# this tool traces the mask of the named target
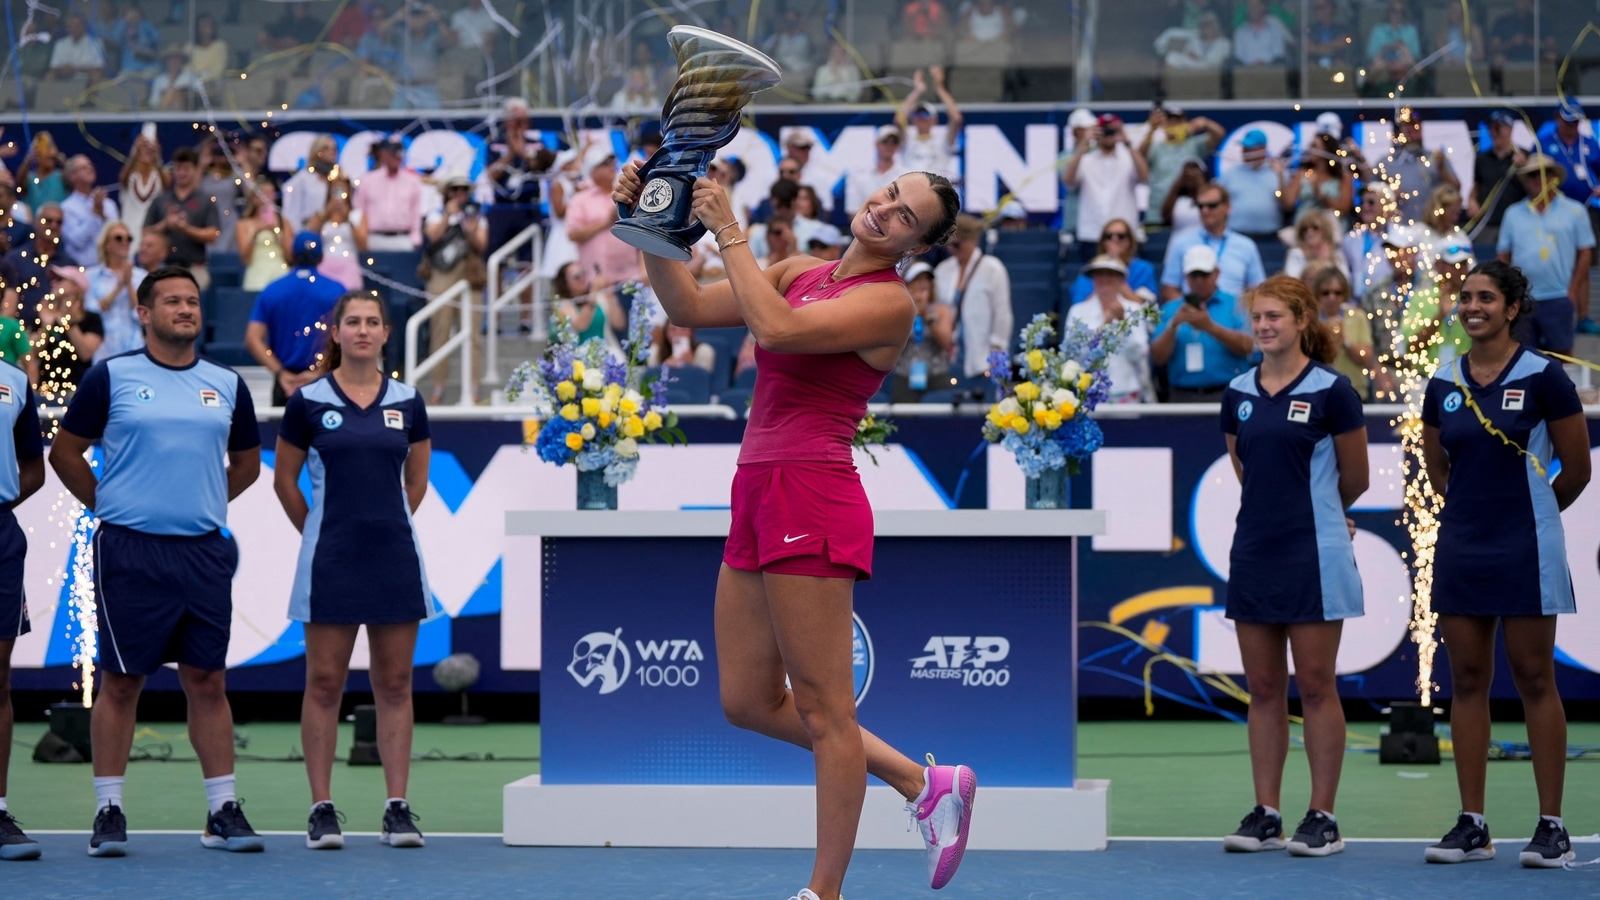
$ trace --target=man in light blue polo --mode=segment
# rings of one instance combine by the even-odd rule
[[[1190,290],[1183,298],[1170,300],[1162,306],[1162,322],[1149,350],[1153,364],[1167,366],[1170,402],[1219,402],[1230,381],[1247,369],[1254,346],[1238,298],[1218,290],[1219,267],[1216,252],[1204,245],[1195,245],[1186,250],[1180,264]]]
[[[1240,144],[1242,162],[1223,171],[1216,181],[1231,193],[1232,201],[1227,225],[1232,230],[1253,236],[1274,235],[1283,225],[1284,211],[1281,202],[1287,183],[1282,159],[1269,158],[1267,135],[1260,129],[1251,129],[1243,135]]]
[[[1518,339],[1528,346],[1568,355],[1573,347],[1578,297],[1586,310],[1589,290],[1589,270],[1596,239],[1585,206],[1564,195],[1560,187],[1567,174],[1562,164],[1541,152],[1531,154],[1519,171],[1529,198],[1506,209],[1497,243],[1497,257],[1520,268],[1529,280],[1529,289],[1535,302],[1532,311],[1519,316],[1515,326]]]
[[[1183,296],[1185,283],[1184,261],[1189,250],[1200,245],[1211,250],[1217,261],[1217,290],[1236,298],[1265,279],[1264,268],[1258,247],[1252,239],[1229,228],[1231,197],[1229,189],[1213,182],[1200,190],[1196,198],[1202,227],[1173,235],[1166,251],[1161,281],[1162,301],[1175,300]]]
[[[193,275],[183,267],[164,267],[150,273],[137,290],[137,310],[148,339],[145,348],[100,361],[84,376],[56,435],[49,458],[63,485],[99,519],[93,539],[97,625],[103,682],[92,711],[93,777],[98,809],[89,846],[91,856],[122,856],[126,853],[127,825],[122,809],[122,788],[135,728],[138,699],[147,677],[174,661],[188,702],[188,737],[200,762],[209,808],[202,837],[203,847],[236,851],[260,851],[264,844],[245,819],[234,792],[233,720],[224,684],[232,612],[231,585],[239,557],[233,539],[225,533],[228,502],[255,481],[260,471],[260,437],[249,392],[236,371],[198,356],[193,345],[201,332],[200,290]],[[85,454],[98,442],[103,452],[98,479]]]

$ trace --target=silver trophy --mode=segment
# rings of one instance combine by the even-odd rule
[[[698,27],[676,25],[668,34],[669,45],[678,63],[678,76],[662,110],[663,145],[639,170],[642,187],[636,209],[630,210],[619,203],[619,220],[610,231],[622,241],[652,255],[683,261],[691,258],[691,248],[706,232],[691,210],[693,181],[705,175],[718,150],[727,145],[737,133],[741,112],[756,92],[778,85],[783,75],[775,61],[752,47],[718,33]]]

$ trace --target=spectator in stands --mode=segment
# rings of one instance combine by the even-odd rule
[[[651,84],[649,70],[642,66],[633,66],[628,69],[625,83],[610,99],[607,108],[614,111],[629,113],[659,113],[662,103]]]
[[[593,145],[593,139],[586,137],[581,148],[560,151],[552,165],[553,173],[549,183],[549,230],[542,255],[541,274],[552,280],[563,264],[576,260],[576,249],[566,232],[567,201],[578,193],[580,188],[582,164]]]
[[[1064,167],[1062,177],[1061,223],[1062,241],[1069,243],[1075,242],[1075,232],[1081,207],[1081,193],[1073,182],[1067,179]],[[1095,129],[1097,118],[1090,110],[1081,107],[1073,110],[1068,119],[1068,124],[1073,148],[1086,147],[1092,139],[1092,133]]]
[[[1182,71],[1220,71],[1226,67],[1232,55],[1232,41],[1222,33],[1216,13],[1208,11],[1200,15],[1195,28],[1170,28],[1156,38],[1155,50],[1162,55],[1164,65],[1167,69]]]
[[[171,189],[161,194],[152,202],[144,224],[144,229],[157,231],[166,237],[171,249],[165,264],[185,266],[189,269],[202,291],[210,287],[211,278],[207,263],[207,246],[221,235],[217,205],[199,189],[199,169],[196,154],[190,148],[180,147],[173,155]]]
[[[35,214],[46,203],[60,203],[69,194],[62,170],[67,158],[59,149],[49,131],[41,131],[35,134],[29,150],[17,172],[19,191]]]
[[[1075,302],[1069,309],[1067,320],[1083,323],[1089,329],[1097,329],[1141,312],[1146,300],[1130,291],[1127,281],[1127,267],[1119,257],[1101,254],[1085,265],[1084,274],[1092,280],[1092,294],[1081,302]],[[1149,332],[1142,322],[1129,330],[1120,348],[1106,360],[1111,381],[1109,399],[1113,403],[1155,402],[1156,398],[1151,379]]]
[[[1002,204],[997,211],[995,221],[999,231],[1025,231],[1029,228],[1027,211],[1017,200],[1011,199]]]
[[[812,229],[805,241],[806,254],[814,258],[830,261],[836,261],[842,258],[844,249],[849,239],[840,229],[831,224],[824,223]]]
[[[136,307],[136,292],[148,271],[131,259],[132,231],[121,221],[111,221],[100,232],[97,248],[99,264],[88,268],[84,309],[99,315],[102,320],[103,340],[95,355],[95,362],[144,346],[144,338]]]
[[[1508,63],[1531,64],[1537,61],[1554,61],[1558,59],[1557,32],[1548,16],[1541,10],[1538,23],[1538,38],[1536,42],[1534,26],[1535,13],[1533,0],[1514,0],[1512,10],[1497,18],[1490,29],[1489,48],[1492,66],[1499,71]]]
[[[444,179],[444,206],[429,213],[425,222],[427,245],[425,259],[431,271],[424,287],[430,298],[438,296],[460,282],[468,281],[471,297],[469,303],[473,309],[482,309],[482,283],[472,284],[469,279],[470,257],[482,258],[487,249],[488,231],[486,219],[472,198],[473,181],[464,174],[453,174]],[[459,304],[447,304],[434,313],[429,326],[429,356],[438,353],[458,324]],[[460,329],[470,335],[473,360],[483,360],[481,329],[471,320],[459,322]],[[437,403],[442,397],[450,366],[447,357],[433,372],[432,402]],[[463,397],[476,397],[476,372],[463,371]]]
[[[792,204],[798,196],[799,188],[800,166],[797,160],[787,157],[778,161],[776,178],[768,190],[768,196],[759,203],[751,212],[751,224],[763,223],[771,219],[781,202],[784,214],[793,215]],[[781,196],[773,196],[775,188]],[[779,188],[779,184],[786,184],[786,187]]]
[[[1124,220],[1117,219],[1106,223],[1096,248],[1095,259],[1108,258],[1117,260],[1124,267],[1118,281],[1126,298],[1137,303],[1153,302],[1159,299],[1158,274],[1152,264],[1137,255],[1139,244],[1132,226]],[[1073,282],[1070,289],[1070,302],[1075,305],[1088,299],[1098,286],[1085,269]]]
[[[677,368],[697,367],[709,372],[714,371],[716,360],[716,349],[713,345],[697,340],[693,328],[674,325],[668,322],[653,329],[649,365]]]
[[[765,254],[756,258],[762,269],[766,269],[797,254],[796,234],[790,219],[780,217],[771,219],[765,226],[764,231]]]
[[[456,33],[461,47],[480,51],[485,64],[480,74],[492,72],[494,59],[498,44],[501,27],[484,7],[483,0],[466,0],[466,4],[451,15],[450,30]]]
[[[311,216],[305,228],[320,236],[324,259],[317,269],[321,274],[338,282],[347,290],[360,290],[364,284],[362,263],[367,246],[368,232],[364,216],[351,206],[354,190],[351,181],[341,175],[329,181],[327,200],[323,208]]]
[[[373,34],[380,50],[372,55],[373,62],[387,70],[396,82],[391,109],[437,109],[441,104],[438,81],[442,52],[455,46],[457,39],[437,8],[417,0],[405,0],[394,14],[377,24]]]
[[[745,204],[734,199],[735,188],[747,176],[747,168],[740,158],[730,156],[720,159],[714,160],[708,169],[708,177],[719,185],[727,195],[730,205],[734,209],[736,217],[742,227],[748,227],[750,210]]]
[[[1279,198],[1280,210],[1298,216],[1309,211],[1324,211],[1336,217],[1341,234],[1352,210],[1355,176],[1335,136],[1323,133],[1310,140],[1303,151],[1299,172],[1288,179]]]
[[[95,242],[106,223],[120,218],[117,203],[110,199],[105,188],[96,186],[97,177],[94,165],[87,155],[80,154],[69,159],[65,168],[66,180],[71,189],[69,196],[62,201],[61,206],[65,219],[62,228],[62,242],[67,255],[75,260],[90,260],[95,258]]]
[[[794,160],[799,169],[794,180],[802,184],[807,183],[804,171],[810,160],[814,142],[809,129],[797,128],[788,132],[783,139],[783,150],[786,158]]]
[[[1380,284],[1371,285],[1362,300],[1362,305],[1369,317],[1374,338],[1376,364],[1372,370],[1374,399],[1396,401],[1403,386],[1396,355],[1401,349],[1403,316],[1417,285],[1417,265],[1420,252],[1421,237],[1419,228],[1408,224],[1391,224],[1383,236],[1384,252],[1388,259],[1391,277]]]
[[[1179,176],[1166,194],[1160,212],[1161,222],[1169,226],[1173,234],[1201,227],[1201,220],[1197,203],[1199,192],[1209,184],[1209,166],[1200,159],[1191,157],[1183,161]]]
[[[417,174],[402,166],[404,146],[399,137],[391,135],[378,141],[373,147],[379,167],[367,172],[358,182],[354,206],[365,218],[369,232],[369,248],[375,251],[390,252],[404,252],[418,249],[422,242],[422,182]]]
[[[227,43],[219,38],[215,20],[210,13],[200,13],[195,20],[193,40],[183,47],[189,61],[189,71],[202,83],[219,79],[228,68],[229,50]]]
[[[1242,297],[1244,291],[1266,279],[1259,250],[1252,238],[1228,228],[1231,201],[1228,189],[1217,183],[1212,183],[1200,191],[1198,203],[1202,228],[1174,235],[1169,242],[1164,262],[1162,278],[1162,300],[1173,300],[1182,296],[1187,270],[1186,255],[1192,247],[1201,246],[1208,248],[1216,258],[1217,288],[1234,299]]]
[[[950,385],[950,360],[953,344],[951,308],[935,303],[935,280],[932,267],[920,260],[910,265],[903,276],[915,310],[912,337],[907,343],[897,363],[890,384],[891,402],[919,402],[926,390]]]
[[[567,320],[580,344],[592,339],[600,339],[610,347],[618,347],[615,329],[626,327],[627,317],[618,300],[613,286],[592,275],[588,269],[576,262],[569,262],[561,267],[552,282],[557,301],[554,314]]]
[[[1449,162],[1448,155],[1441,150],[1428,151],[1423,144],[1423,130],[1419,111],[1403,107],[1393,124],[1394,142],[1389,158],[1378,165],[1380,178],[1396,186],[1399,221],[1414,223],[1425,219],[1427,201],[1434,188],[1441,183],[1451,184],[1459,189],[1460,183]]]
[[[1266,134],[1261,129],[1250,129],[1240,142],[1242,163],[1226,169],[1216,182],[1226,188],[1232,199],[1231,216],[1227,227],[1242,233],[1257,236],[1275,235],[1282,224],[1283,214],[1280,196],[1290,188],[1282,157],[1269,157]],[[1225,287],[1225,292],[1234,293]]]
[[[1373,341],[1370,322],[1365,311],[1352,302],[1349,281],[1337,268],[1324,266],[1308,273],[1308,282],[1318,301],[1322,322],[1334,338],[1338,353],[1332,364],[1335,369],[1350,378],[1355,389],[1365,402],[1370,399],[1371,384],[1370,369],[1375,364]]]
[[[18,198],[14,177],[0,164],[0,234],[8,240],[7,253],[10,247],[20,246],[31,241],[33,232],[31,220],[32,215],[26,204]]]
[[[104,42],[109,40],[109,36],[121,21],[121,15],[114,0],[95,0],[90,6],[91,12],[86,16],[89,33],[99,38]]]
[[[1218,290],[1220,270],[1217,252],[1205,244],[1193,244],[1183,251],[1175,267],[1183,275],[1188,291],[1163,303],[1161,321],[1150,344],[1150,359],[1155,366],[1166,366],[1169,402],[1218,402],[1229,382],[1247,369],[1255,343],[1247,328],[1239,298]]]
[[[1295,243],[1286,256],[1284,273],[1292,277],[1305,279],[1309,285],[1311,276],[1318,268],[1329,267],[1337,269],[1348,276],[1348,264],[1341,252],[1336,225],[1332,217],[1326,212],[1309,208],[1298,216],[1295,223]]]
[[[1018,23],[1010,6],[1001,4],[995,0],[977,0],[977,2],[965,6],[959,31],[960,39],[977,43],[1009,42],[1017,33]]]
[[[1290,50],[1294,45],[1293,34],[1280,18],[1269,16],[1265,0],[1246,0],[1245,8],[1246,20],[1235,28],[1232,41],[1235,61],[1237,65],[1248,67],[1287,65]]]
[[[277,21],[263,28],[258,35],[258,46],[271,51],[283,50],[314,42],[322,32],[323,24],[320,18],[312,15],[309,2],[291,2]]]
[[[583,268],[608,285],[641,280],[644,276],[642,261],[638,251],[611,234],[610,227],[617,219],[616,205],[610,198],[614,185],[617,169],[615,156],[605,147],[594,147],[585,163],[585,185],[567,202],[566,231],[576,248],[577,260]]]
[[[79,13],[73,12],[66,15],[66,35],[56,38],[52,46],[49,63],[49,76],[54,79],[64,80],[84,76],[91,82],[100,80],[106,70],[106,55],[101,41],[88,33],[86,19]]]
[[[1472,63],[1481,63],[1485,58],[1485,52],[1482,27],[1476,23],[1469,29],[1464,18],[1463,3],[1449,3],[1444,5],[1445,19],[1434,36],[1432,44],[1433,51],[1446,50],[1445,54],[1439,61],[1444,64],[1462,66]]]
[[[803,184],[799,188],[795,199],[793,224],[796,236],[797,246],[804,244],[815,230],[823,226],[825,212],[817,192],[812,186]]]
[[[1346,22],[1342,19],[1334,0],[1311,0],[1311,17],[1305,28],[1305,47],[1308,58],[1313,66],[1324,69],[1344,69],[1352,66],[1355,61],[1353,50],[1353,36]]]
[[[1428,284],[1414,289],[1404,312],[1401,329],[1408,358],[1427,361],[1422,367],[1424,376],[1442,364],[1447,364],[1466,353],[1471,343],[1462,323],[1453,310],[1468,274],[1475,265],[1471,244],[1465,235],[1460,235],[1434,248],[1431,254],[1434,261],[1427,278]]]
[[[163,70],[152,79],[149,102],[152,107],[168,111],[178,111],[190,109],[192,96],[199,86],[199,80],[188,66],[188,56],[182,47],[172,45],[164,49],[161,55]]]
[[[1533,153],[1519,171],[1529,198],[1506,210],[1496,248],[1500,259],[1518,267],[1528,278],[1534,309],[1515,323],[1518,341],[1538,348],[1568,355],[1574,344],[1574,323],[1588,318],[1590,278],[1595,236],[1585,207],[1561,193],[1560,186],[1567,174],[1561,163],[1543,153]]]
[[[490,246],[498,248],[541,220],[541,184],[555,160],[555,155],[538,140],[529,140],[529,108],[525,100],[513,97],[502,103],[501,135],[504,145],[491,145],[490,153],[500,153],[486,171],[494,189],[494,201],[488,212]]]
[[[69,399],[91,364],[91,359],[104,343],[102,316],[84,309],[84,295],[88,281],[83,270],[76,267],[52,266],[49,272],[49,292],[40,307],[30,344],[33,365],[29,371],[30,379],[38,384],[40,397],[52,405],[59,405]]]
[[[244,178],[253,178],[260,175],[270,176],[268,165],[270,149],[270,140],[266,135],[258,132],[245,137],[238,151],[237,160]]]
[[[1487,125],[1490,138],[1490,145],[1477,151],[1474,162],[1474,184],[1472,193],[1467,199],[1467,212],[1469,219],[1479,222],[1478,239],[1488,242],[1496,241],[1506,208],[1526,198],[1526,192],[1516,170],[1526,162],[1526,152],[1513,143],[1514,126],[1518,120],[1516,114],[1508,110],[1501,109],[1491,112]]]
[[[202,142],[198,156],[201,193],[213,199],[218,215],[218,238],[210,245],[210,252],[233,255],[236,251],[234,240],[239,211],[239,200],[242,179],[224,152],[225,138],[220,137]]]
[[[1389,0],[1385,20],[1374,25],[1368,36],[1366,47],[1366,60],[1369,66],[1388,74],[1389,80],[1399,82],[1421,56],[1420,39],[1417,27],[1412,23],[1408,0]]]
[[[288,178],[283,185],[282,216],[286,227],[295,234],[307,229],[310,219],[325,207],[328,196],[330,178],[336,170],[338,161],[338,145],[331,134],[318,134],[313,140],[303,167]]]
[[[1394,277],[1383,249],[1383,236],[1394,216],[1396,207],[1392,191],[1380,182],[1370,182],[1364,185],[1357,210],[1356,223],[1340,244],[1351,276],[1353,297],[1357,300],[1363,300],[1370,290],[1380,290]]]
[[[860,68],[850,57],[844,44],[836,42],[830,45],[826,62],[817,68],[811,84],[811,98],[820,103],[855,103],[860,102],[864,86],[864,77]]]
[[[1149,196],[1145,222],[1150,225],[1164,224],[1165,199],[1168,193],[1183,171],[1186,162],[1193,159],[1209,160],[1225,133],[1221,125],[1205,117],[1188,118],[1180,107],[1168,105],[1153,110],[1137,152],[1146,159],[1149,187]],[[1163,140],[1153,140],[1159,132]]]
[[[326,37],[327,41],[341,45],[354,51],[360,47],[363,41],[373,30],[377,23],[384,18],[384,10],[376,0],[353,0],[344,6],[332,23]]]
[[[766,223],[752,224],[745,232],[752,244],[752,253],[758,260],[764,258],[767,254],[766,234],[768,225],[782,220],[786,225],[794,220],[794,203],[799,193],[799,186],[792,181],[780,178],[772,186],[767,200],[763,201],[763,206],[768,213]]]
[[[901,159],[908,170],[932,172],[943,175],[959,184],[959,165],[955,158],[956,146],[961,136],[964,117],[956,101],[946,88],[943,66],[930,66],[925,77],[921,68],[913,73],[913,89],[897,109],[896,122],[904,128],[910,127]],[[930,80],[937,96],[944,107],[947,121],[942,136],[934,133],[938,118],[936,109],[929,103],[920,102]]]
[[[275,183],[264,175],[258,175],[246,183],[246,202],[235,232],[236,247],[241,263],[245,266],[241,287],[250,292],[260,291],[287,272],[292,249],[292,232],[286,227],[278,210],[278,193]]]
[[[136,264],[148,272],[164,266],[171,252],[171,243],[163,232],[152,229],[141,229],[141,235],[135,255]]]
[[[844,202],[846,214],[852,215],[860,210],[870,196],[885,184],[910,171],[901,161],[899,154],[902,143],[902,131],[895,125],[887,124],[879,127],[876,133],[875,156],[872,163],[865,167],[857,165],[847,168],[845,175],[846,187]]]
[[[243,340],[251,356],[273,375],[272,405],[280,407],[300,388],[325,373],[317,368],[326,339],[328,316],[346,289],[338,282],[319,274],[318,267],[324,257],[321,238],[310,231],[294,235],[291,247],[293,267],[265,287],[256,298]]]
[[[142,10],[137,2],[129,2],[124,6],[122,16],[105,40],[106,46],[118,49],[120,61],[116,75],[140,76],[154,73],[159,64],[158,52],[161,40],[160,32],[144,18]]]
[[[957,217],[955,228],[947,245],[951,254],[934,268],[937,301],[950,310],[953,336],[951,371],[959,378],[974,379],[982,377],[988,366],[988,356],[991,351],[1009,349],[1014,332],[1010,280],[1006,267],[1001,261],[983,252],[983,222],[974,216],[963,214]]]
[[[1421,283],[1425,285],[1433,284],[1434,261],[1441,250],[1449,245],[1464,244],[1470,248],[1470,241],[1461,229],[1463,202],[1460,193],[1454,186],[1442,184],[1435,188],[1429,200],[1419,236],[1421,243],[1418,266]]]
[[[1114,219],[1135,222],[1139,220],[1136,187],[1148,180],[1149,174],[1144,157],[1129,148],[1122,120],[1113,114],[1103,114],[1097,119],[1094,143],[1084,142],[1075,147],[1065,169],[1064,180],[1080,191],[1076,237],[1083,258],[1090,257],[1106,223]]]
[[[812,71],[816,64],[816,55],[806,22],[800,11],[792,6],[787,6],[783,11],[779,30],[762,42],[761,47],[772,59],[778,63],[784,74],[784,80],[799,84],[807,84],[811,79]]]
[[[1562,163],[1567,173],[1560,187],[1567,197],[1592,208],[1600,195],[1600,145],[1594,136],[1582,134],[1581,127],[1586,114],[1575,98],[1568,97],[1561,102],[1554,118],[1540,127],[1537,135],[1541,150],[1548,156]]]
[[[900,39],[943,43],[949,40],[951,32],[951,24],[944,6],[937,0],[911,0],[903,7],[901,19]]]

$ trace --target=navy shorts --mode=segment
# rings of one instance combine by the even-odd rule
[[[27,543],[25,535],[10,509],[0,507],[0,641],[12,640],[31,631],[24,590],[24,566]]]
[[[1564,296],[1534,301],[1531,312],[1519,316],[1515,324],[1514,335],[1522,343],[1536,349],[1567,353],[1574,347],[1576,318],[1575,307],[1571,299]]]
[[[100,662],[110,671],[136,675],[151,675],[167,662],[175,662],[206,671],[225,669],[232,614],[231,587],[238,560],[237,545],[220,531],[198,536],[153,535],[102,522],[94,535],[94,579],[98,608]]]

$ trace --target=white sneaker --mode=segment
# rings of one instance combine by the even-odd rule
[[[975,774],[966,766],[938,766],[932,755],[928,754],[924,790],[918,798],[905,806],[909,816],[908,830],[914,827],[921,833],[927,855],[930,885],[935,890],[943,888],[954,876],[963,858],[967,842],[973,802],[977,785]]]
[[[788,900],[821,900],[810,888],[805,888],[800,891],[798,895],[793,896]]]

